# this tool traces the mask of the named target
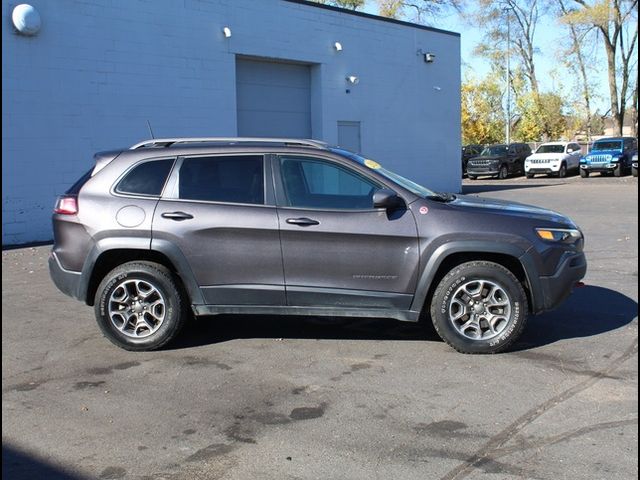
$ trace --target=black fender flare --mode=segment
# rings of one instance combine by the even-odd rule
[[[542,310],[543,306],[537,304],[543,299],[538,272],[535,262],[530,252],[533,247],[523,250],[521,246],[509,243],[499,243],[487,240],[463,240],[459,241],[448,242],[437,247],[429,257],[418,279],[415,295],[410,310],[417,312],[422,311],[433,282],[440,267],[446,258],[453,254],[460,253],[476,253],[501,254],[513,257],[520,262],[525,274],[527,282],[530,288],[531,302],[530,308],[532,312],[536,313]]]
[[[192,304],[203,304],[204,300],[194,275],[184,255],[180,249],[169,241],[142,237],[138,238],[126,237],[109,237],[97,241],[91,250],[84,263],[81,275],[86,281],[81,282],[78,289],[78,297],[86,302],[91,301],[87,297],[91,277],[95,266],[101,255],[111,250],[139,250],[148,252],[155,251],[164,255],[171,262],[182,281]]]

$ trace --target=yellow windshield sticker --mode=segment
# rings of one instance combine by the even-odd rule
[[[372,169],[380,169],[381,167],[382,166],[378,163],[374,161],[369,159],[365,159],[364,164],[368,167]]]

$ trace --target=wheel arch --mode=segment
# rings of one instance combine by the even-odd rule
[[[456,266],[471,261],[491,261],[501,265],[513,273],[523,286],[526,294],[530,310],[534,312],[539,310],[535,302],[541,297],[534,264],[528,253],[516,245],[508,244],[501,245],[484,241],[472,241],[455,244],[451,243],[440,246],[430,257],[419,279],[413,304],[411,310],[420,312],[428,311],[435,289],[446,273]]]
[[[84,292],[80,291],[80,298],[83,298],[87,305],[93,306],[97,289],[104,276],[119,265],[132,261],[143,261],[156,263],[165,266],[174,274],[189,301],[193,304],[204,303],[199,287],[187,262],[182,253],[176,246],[164,241],[154,241],[150,244],[148,238],[141,242],[128,239],[121,243],[115,242],[111,238],[108,245],[98,243],[90,254],[83,269],[83,274],[88,280],[84,285]]]

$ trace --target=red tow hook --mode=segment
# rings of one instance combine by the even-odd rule
[[[586,286],[585,282],[579,281],[574,284],[574,288],[582,288]]]

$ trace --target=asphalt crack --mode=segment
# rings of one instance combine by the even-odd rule
[[[611,362],[607,368],[598,372],[593,376],[579,383],[531,409],[517,419],[500,432],[489,439],[487,443],[460,465],[456,467],[443,476],[440,480],[454,480],[464,478],[482,464],[492,460],[502,447],[511,440],[514,436],[549,410],[564,402],[603,379],[610,377],[612,372],[633,355],[637,353],[638,343],[637,337],[624,353]]]

